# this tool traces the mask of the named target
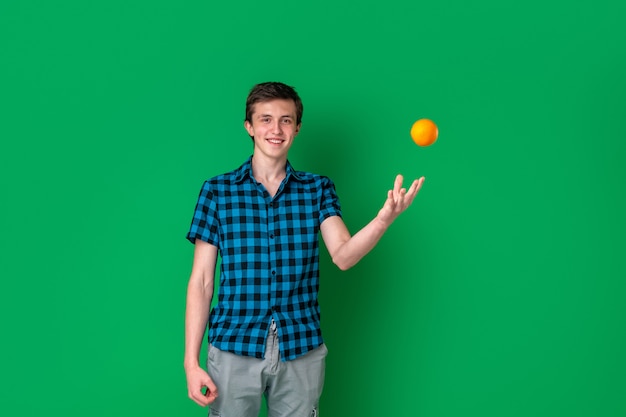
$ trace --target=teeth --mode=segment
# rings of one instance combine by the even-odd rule
[[[282,140],[276,140],[268,139],[268,140],[270,143],[279,144],[283,142]]]

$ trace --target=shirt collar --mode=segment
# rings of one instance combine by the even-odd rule
[[[252,157],[251,155],[244,163],[244,164],[235,171],[235,183],[239,183],[243,182],[246,177],[252,178],[252,167],[251,163]],[[295,180],[302,181],[302,178],[297,171],[295,171],[289,161],[287,161],[286,166],[286,179],[293,177]]]

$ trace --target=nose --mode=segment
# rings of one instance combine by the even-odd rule
[[[272,132],[275,133],[282,133],[282,126],[280,120],[275,120],[272,125]]]

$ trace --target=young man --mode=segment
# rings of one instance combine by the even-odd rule
[[[342,271],[350,268],[372,249],[397,216],[410,205],[422,185],[424,178],[414,181],[408,190],[402,187],[402,177],[398,176],[377,216],[352,237],[342,220],[338,199],[332,182],[326,177],[293,170],[286,157],[300,129],[303,110],[301,99],[293,88],[281,83],[262,83],[253,87],[248,97],[244,126],[254,143],[253,155],[238,169],[205,181],[201,191],[187,238],[195,245],[193,265],[187,292],[185,364],[189,397],[201,406],[211,405],[210,416],[233,417],[258,417],[262,395],[266,397],[269,417],[306,417],[318,415],[317,408],[323,385],[326,350],[321,334],[318,299],[319,271],[319,231],[334,262]],[[209,325],[209,351],[206,372],[199,364],[199,352],[208,321]],[[219,298],[216,307],[210,312],[218,252],[221,257]]]

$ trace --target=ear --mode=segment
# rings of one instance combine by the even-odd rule
[[[295,134],[296,136],[299,132],[301,127],[301,123],[297,125],[295,130]]]
[[[244,123],[244,126],[247,131],[249,135],[249,136],[254,137],[254,129],[252,125],[249,121],[246,120]]]

